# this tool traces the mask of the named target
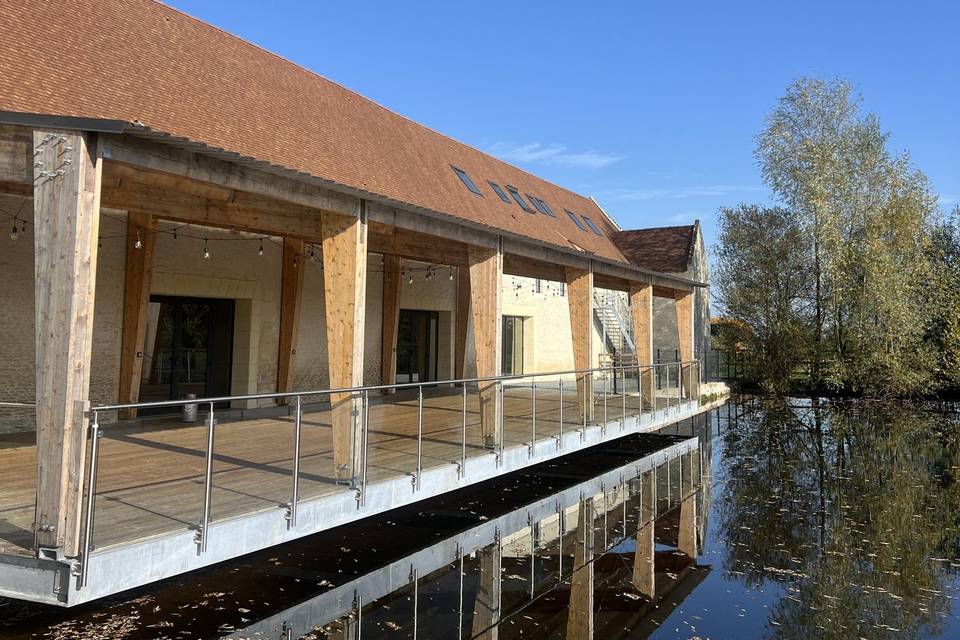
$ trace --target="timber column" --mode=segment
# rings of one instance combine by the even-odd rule
[[[398,255],[383,254],[382,316],[381,339],[381,372],[382,384],[387,385],[396,383],[398,328],[399,322],[401,283],[401,259]],[[383,394],[395,393],[395,389],[384,389]]]
[[[365,202],[361,201],[359,215],[355,217],[322,212],[322,232],[327,350],[330,387],[335,389],[363,386],[365,300],[367,268],[367,227]],[[362,437],[359,395],[354,393],[330,394],[332,424],[335,474],[337,482],[352,482],[359,465]]]
[[[693,310],[694,296],[693,292],[676,291],[675,295],[676,317],[678,332],[679,356],[681,362],[691,362],[694,358],[693,348],[694,340],[694,323]],[[694,399],[698,397],[697,383],[692,368],[687,370],[680,380],[680,392],[682,398]]]
[[[305,268],[302,259],[304,252],[304,243],[302,239],[284,237],[283,241],[281,283],[280,330],[278,352],[278,368],[277,393],[293,392],[294,383],[296,352]],[[278,404],[287,404],[287,398],[278,399]]]
[[[123,316],[119,390],[119,403],[138,403],[145,348],[148,309],[152,278],[153,260],[156,237],[156,220],[151,215],[128,211]],[[120,418],[131,419],[136,417],[137,409],[131,409],[121,414]]]
[[[33,136],[35,150],[34,189],[36,324],[36,401],[38,478],[35,525],[35,540],[38,547],[59,549],[60,556],[75,557],[79,553],[82,497],[87,426],[85,412],[89,407],[90,366],[96,277],[102,164],[94,134],[60,130],[35,130]]]
[[[641,389],[641,399],[644,407],[651,406],[655,411],[653,382],[654,378],[653,371],[650,367],[653,363],[653,288],[651,284],[631,286],[629,295],[637,361],[638,365],[641,369],[640,381]]]
[[[580,269],[566,266],[566,280],[575,370],[586,370],[592,368],[593,278],[592,268]],[[576,373],[579,415],[581,424],[589,423],[592,419],[592,412],[594,401],[593,376],[589,373]]]
[[[636,536],[636,547],[633,574],[633,585],[636,590],[652,602],[656,602],[655,575],[655,528],[657,499],[656,494],[656,475],[654,471],[646,471],[641,478],[641,504],[639,518],[639,526]]]
[[[498,247],[492,248],[470,245],[468,251],[470,306],[473,324],[478,378],[500,376],[502,343],[501,337],[502,325],[501,313],[502,307],[501,287],[503,271],[502,245],[498,240]],[[500,401],[497,384],[493,382],[479,382],[478,387],[479,393],[481,426],[484,445],[491,447],[499,444],[501,436],[499,426]]]
[[[594,640],[594,507],[592,498],[587,498],[581,501],[579,512],[577,536],[571,582],[565,640]]]

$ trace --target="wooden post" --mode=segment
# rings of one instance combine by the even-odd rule
[[[367,228],[365,207],[361,206],[360,217],[352,217],[329,213],[323,213],[322,231],[327,349],[330,388],[342,388],[361,386],[363,382],[364,328],[367,261]],[[350,393],[331,394],[331,410],[335,473],[338,482],[349,482],[354,479],[360,453],[361,433],[359,415],[359,395]]]
[[[89,406],[89,388],[99,227],[99,215],[102,163],[94,135],[74,131],[34,130],[33,141],[35,149],[34,189],[36,328],[36,403],[38,476],[35,526],[37,547],[60,549],[60,556],[74,557],[79,553],[82,497],[87,426],[84,413]]]
[[[284,237],[283,242],[281,285],[280,330],[278,346],[277,390],[280,393],[293,391],[294,387],[296,352],[305,268],[303,261],[305,243],[300,239]],[[278,404],[286,404],[286,399],[279,399]]]
[[[119,389],[118,402],[123,403],[138,403],[144,356],[148,309],[152,278],[153,261],[156,241],[156,221],[151,215],[128,212],[125,278]],[[131,409],[120,416],[130,420],[136,417],[138,411]]]
[[[651,284],[632,286],[630,290],[630,304],[637,361],[640,367],[648,367],[653,364],[653,288]],[[653,406],[653,373],[652,369],[641,370],[641,399],[644,406]]]
[[[641,495],[640,524],[636,536],[636,549],[634,561],[633,580],[634,588],[642,595],[646,597],[652,602],[656,602],[655,579],[655,531],[656,509],[656,476],[654,471],[647,471],[642,475],[641,486]]]
[[[575,369],[580,370],[590,369],[592,365],[593,281],[592,270],[567,267],[565,271]],[[594,402],[594,393],[591,374],[577,374],[577,394],[580,422],[589,422],[592,418],[592,410]]]
[[[689,362],[693,360],[694,329],[693,304],[695,296],[692,292],[676,291],[675,296],[676,318],[678,330],[679,358],[681,362]],[[681,377],[680,392],[682,397],[696,399],[698,391],[694,388],[696,383],[690,373],[687,384],[683,385],[683,377]]]
[[[680,515],[679,519],[678,548],[680,552],[695,560],[697,556],[697,503],[693,480],[693,467],[694,459],[692,451],[681,458],[681,471],[685,462],[688,469],[687,473],[682,473]]]
[[[594,636],[594,567],[593,558],[594,536],[593,499],[587,498],[581,502],[578,522],[577,537],[570,591],[565,639],[570,640],[592,640]]]
[[[471,637],[480,640],[498,640],[498,623],[500,619],[501,583],[501,553],[500,542],[498,541],[477,551],[480,563],[473,616]]]
[[[396,383],[397,357],[397,348],[401,286],[401,260],[400,256],[384,254],[383,259],[382,323],[381,346],[381,370],[382,384],[392,384]],[[384,390],[384,393],[394,393],[394,389]]]
[[[498,248],[494,249],[471,245],[468,249],[470,292],[470,307],[473,323],[478,378],[500,376],[502,346],[501,287],[503,268],[502,251]],[[496,383],[482,381],[479,385],[481,427],[485,446],[491,447],[499,444],[500,433],[498,428],[499,400]]]
[[[470,273],[468,268],[458,267],[456,322],[456,335],[454,376],[459,379],[464,379],[466,375],[465,370],[468,324],[468,319],[470,312],[470,302],[471,298],[470,287]]]

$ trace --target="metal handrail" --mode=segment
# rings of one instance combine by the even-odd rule
[[[654,369],[661,367],[696,364],[696,360],[680,362],[658,363],[639,365],[615,365],[586,369],[577,369],[554,372],[545,372],[456,379],[441,381],[430,381],[346,387],[329,389],[211,397],[121,404],[109,404],[92,406],[88,412],[120,411],[130,409],[146,409],[153,408],[241,401],[275,399],[330,395],[343,393],[348,394],[388,390],[394,390],[453,385],[472,384],[484,382],[504,382],[525,380],[530,378],[569,375],[577,375],[627,370],[632,371],[638,369]]]
[[[628,372],[637,372],[637,392],[643,395],[641,372],[650,372],[652,411],[657,411],[654,383],[658,367],[668,370],[676,366],[678,392],[675,405],[679,411],[686,393],[692,392],[694,369],[699,383],[700,363],[693,360],[685,362],[624,365],[562,371],[467,378],[452,380],[349,387],[331,389],[122,404],[98,405],[90,409],[92,445],[87,479],[83,549],[80,555],[79,588],[85,587],[88,575],[87,562],[93,549],[92,542],[100,441],[104,430],[99,415],[108,411],[201,404],[208,406],[202,517],[194,538],[200,554],[207,551],[212,513],[213,469],[216,425],[215,404],[222,402],[273,399],[293,399],[295,409],[290,501],[286,504],[284,514],[289,528],[297,528],[297,508],[300,501],[300,469],[303,403],[303,397],[342,394],[360,394],[362,403],[360,422],[353,427],[360,430],[359,455],[352,453],[349,483],[356,490],[357,509],[365,506],[368,468],[370,392],[403,389],[417,389],[417,426],[416,469],[412,476],[413,491],[420,492],[423,467],[424,389],[427,385],[462,385],[462,438],[458,471],[459,480],[466,476],[467,404],[467,385],[487,383],[495,395],[496,406],[495,423],[492,427],[496,440],[493,444],[497,468],[504,463],[504,390],[509,382],[529,380],[531,391],[531,427],[530,458],[536,455],[538,417],[537,410],[537,378],[556,377],[560,396],[557,450],[562,449],[564,430],[564,376],[576,375],[583,394],[576,393],[581,415],[577,425],[581,442],[585,439],[588,424],[597,423],[593,413],[595,402],[587,401],[597,390],[593,382],[586,381],[598,374],[603,380],[603,434],[608,420],[607,397],[610,391],[606,376],[620,374],[623,411],[621,431],[625,429],[627,413],[625,384]],[[683,370],[687,371],[688,383],[683,385]],[[644,403],[641,399],[639,411],[644,413]]]

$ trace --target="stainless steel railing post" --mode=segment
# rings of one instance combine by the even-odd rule
[[[467,385],[465,382],[462,386],[462,436],[461,449],[460,478],[465,477],[466,469],[466,450],[467,428]]]
[[[94,411],[93,416],[93,422],[91,426],[91,451],[87,482],[87,497],[85,517],[84,543],[80,576],[79,581],[79,587],[84,588],[87,584],[89,573],[90,556],[93,549],[93,537],[95,510],[96,482],[98,463],[99,442],[102,434],[100,429],[98,412]]]
[[[530,458],[534,456],[537,438],[536,433],[536,393],[537,387],[536,382],[536,378],[533,378],[531,384],[531,441],[529,451]]]
[[[369,390],[365,390],[363,395],[362,406],[363,413],[361,438],[362,456],[361,479],[360,489],[358,497],[358,507],[365,506],[365,497],[367,485],[368,462],[369,448],[369,415],[370,409],[369,394]]]
[[[498,382],[496,391],[498,396],[497,409],[497,424],[495,425],[498,431],[497,446],[497,467],[502,466],[504,462],[503,458],[505,433],[505,397],[504,382],[501,378]]]
[[[417,454],[415,484],[415,489],[419,492],[421,484],[422,462],[423,426],[423,386],[418,386],[418,415],[417,438]]]
[[[608,376],[603,374],[603,420],[602,433],[605,434],[606,432],[608,417],[607,401],[608,387]]]
[[[626,389],[626,370],[624,367],[621,371],[622,382],[621,385],[622,415],[622,420],[620,424],[625,425],[627,414]]]
[[[294,444],[294,448],[292,466],[292,490],[291,499],[287,513],[288,528],[295,528],[297,520],[297,510],[299,498],[299,470],[300,466],[302,411],[301,398],[298,394],[295,398]]]
[[[208,532],[211,515],[212,483],[215,421],[214,408],[214,402],[209,403],[208,421],[207,448],[204,487],[204,499],[202,520],[195,540],[198,544],[200,553],[206,552],[208,545]]]
[[[563,431],[564,407],[564,381],[562,377],[559,380],[559,423],[557,443],[557,447],[558,451],[562,447]]]

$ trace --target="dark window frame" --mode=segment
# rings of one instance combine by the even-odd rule
[[[503,190],[503,189],[498,183],[488,180],[488,183],[500,199],[502,201],[507,204],[510,204],[512,201]]]
[[[521,208],[521,209],[530,214],[535,214],[535,210],[528,205],[517,188],[510,185],[506,185],[507,190],[516,202]]]
[[[577,214],[567,209],[563,210],[566,212],[568,216],[576,225],[581,231],[588,232],[588,228],[584,224],[583,222]]]
[[[587,215],[581,215],[582,219],[593,232],[595,234],[602,237],[603,235],[602,231],[597,226]]]
[[[479,188],[466,171],[454,165],[450,165],[455,174],[459,178],[461,182],[470,192],[482,197],[483,195]]]

